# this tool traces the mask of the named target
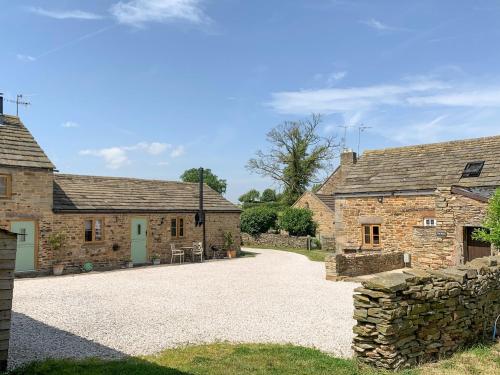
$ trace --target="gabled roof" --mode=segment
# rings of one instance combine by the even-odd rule
[[[54,166],[31,134],[18,117],[7,115],[3,115],[3,122],[0,126],[0,165],[19,167],[26,167],[50,169],[54,169]]]
[[[332,195],[321,194],[315,193],[311,193],[315,196],[326,206],[332,211],[335,211],[335,197]]]
[[[364,152],[355,165],[351,167],[343,183],[336,190],[336,194],[349,193],[363,193],[397,191],[432,190],[440,186],[448,186],[457,185],[462,187],[489,186],[500,186],[500,135],[481,138],[387,149],[368,151]],[[484,161],[484,165],[479,177],[461,178],[467,162]]]
[[[54,212],[164,212],[197,211],[199,206],[199,185],[195,183],[188,183],[168,181],[110,177],[104,177],[62,174],[55,174],[54,189]],[[239,208],[224,198],[205,184],[204,191],[204,209],[208,211],[231,212],[240,212]]]

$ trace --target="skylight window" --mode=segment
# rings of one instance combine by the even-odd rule
[[[462,174],[462,178],[473,177],[479,177],[481,173],[482,169],[484,165],[484,161],[478,161],[474,162],[468,162]]]

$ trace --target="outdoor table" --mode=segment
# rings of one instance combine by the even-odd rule
[[[193,261],[193,247],[191,246],[181,246],[181,250],[184,250],[185,254],[189,253],[189,258],[192,263]]]

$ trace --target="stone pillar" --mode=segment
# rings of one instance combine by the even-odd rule
[[[5,230],[0,229],[0,371],[5,371],[7,367],[8,354],[10,334],[11,314],[13,291],[13,282],[15,265],[17,242],[17,235]]]

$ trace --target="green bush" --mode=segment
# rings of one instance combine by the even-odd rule
[[[500,249],[500,188],[498,188],[490,199],[485,220],[484,219],[483,225],[484,229],[480,229],[475,231],[472,238],[479,240],[487,242],[492,243],[495,247]]]
[[[254,207],[246,210],[241,214],[241,231],[252,235],[256,235],[267,232],[270,229],[275,226],[277,218],[277,213],[273,210],[269,208],[265,207]]]
[[[288,208],[284,210],[280,216],[279,224],[280,228],[287,231],[291,235],[300,236],[304,236],[309,235],[314,236],[316,231],[317,224],[313,220],[313,214],[311,210],[300,208]]]

